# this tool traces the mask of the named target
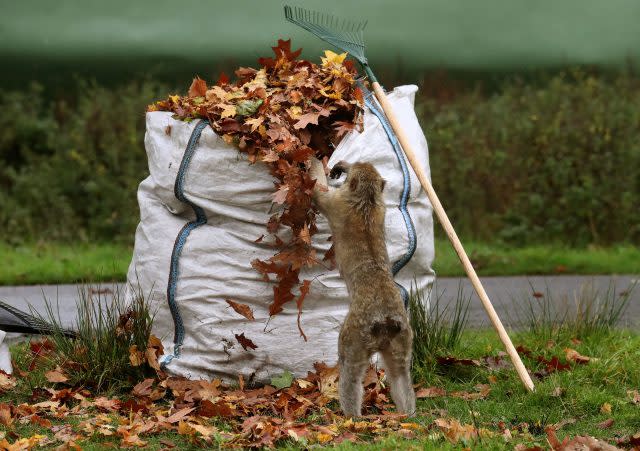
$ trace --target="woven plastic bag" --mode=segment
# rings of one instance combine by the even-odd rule
[[[273,255],[274,248],[254,241],[266,232],[265,227],[272,212],[273,179],[261,163],[250,165],[236,147],[227,144],[203,121],[183,122],[173,119],[170,112],[147,112],[145,142],[150,174],[139,186],[140,222],[136,231],[134,251],[128,274],[128,298],[139,292],[148,296],[155,316],[152,332],[164,342],[165,354],[161,362],[169,373],[194,378],[219,378],[236,381],[240,374],[247,381],[268,382],[271,377],[286,371],[302,377],[319,361],[334,365],[337,359],[337,336],[349,306],[346,288],[337,270],[320,265],[302,272],[299,278],[313,280],[304,302],[301,322],[307,341],[301,337],[297,324],[298,311],[294,301],[285,305],[284,311],[269,318],[268,307],[273,298],[273,289],[249,263],[256,258],[263,260]],[[371,162],[386,180],[385,191],[387,248],[396,273],[395,279],[403,291],[428,288],[435,280],[431,266],[434,256],[433,229],[431,207],[414,173],[408,166],[374,99],[367,98],[363,133],[353,131],[346,135],[332,155],[329,166],[340,160]],[[401,86],[389,94],[389,99],[414,146],[425,170],[429,173],[427,143],[414,112],[415,86]],[[319,232],[312,239],[318,256],[328,251],[330,231],[326,220],[319,214],[317,222]],[[250,306],[256,321],[246,320],[229,306],[227,299]],[[258,347],[244,349],[237,337],[246,337]]]

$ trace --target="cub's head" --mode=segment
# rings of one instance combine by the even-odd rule
[[[344,183],[340,189],[346,192],[346,197],[354,208],[362,212],[367,216],[374,210],[384,209],[384,204],[382,195],[385,185],[385,181],[380,175],[373,165],[369,163],[361,162],[350,164],[344,161],[340,161],[334,165],[330,173],[330,178],[338,178],[343,172],[347,172],[347,177]]]
[[[352,165],[350,169],[345,183],[351,192],[364,198],[371,198],[372,201],[381,198],[381,196],[385,186],[385,181],[372,164],[364,162],[364,163],[359,162]]]

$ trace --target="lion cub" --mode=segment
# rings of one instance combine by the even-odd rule
[[[350,308],[339,335],[338,349],[340,374],[339,389],[341,408],[346,416],[360,416],[363,393],[363,379],[373,353],[380,353],[391,387],[391,395],[398,411],[412,415],[415,411],[415,396],[410,373],[413,335],[401,295],[393,279],[385,241],[385,208],[382,195],[385,181],[370,163],[348,164],[342,160],[331,169],[330,177],[337,178],[345,171],[348,176],[340,188],[332,189],[327,188],[327,179],[321,162],[313,158],[311,170],[316,182],[313,198],[320,212],[327,217],[333,236],[336,260],[341,274],[345,281],[351,300]]]

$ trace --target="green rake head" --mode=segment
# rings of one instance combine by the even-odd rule
[[[371,81],[376,81],[375,77],[371,71],[364,53],[365,49],[363,35],[363,31],[368,21],[353,22],[338,18],[332,15],[304,9],[299,7],[292,8],[287,5],[284,6],[285,18],[290,22],[303,28],[312,33],[321,39],[346,52],[361,64]]]

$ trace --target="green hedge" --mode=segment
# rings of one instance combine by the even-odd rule
[[[521,244],[528,243],[553,242],[576,245],[640,242],[640,78],[624,73],[613,76],[598,76],[576,70],[552,76],[544,83],[507,82],[499,91],[486,98],[477,92],[465,93],[448,102],[424,101],[418,107],[429,141],[433,184],[453,222],[463,235],[484,240],[499,240]]]
[[[45,101],[46,93],[36,85],[22,92],[0,94],[0,184],[3,188],[0,194],[0,239],[11,242],[42,240],[81,241],[131,241],[139,216],[136,198],[137,185],[148,173],[143,143],[145,106],[153,100],[167,94],[167,88],[149,82],[131,84],[120,88],[110,89],[82,82],[76,92],[69,96],[70,100]]]
[[[419,97],[417,107],[429,140],[434,185],[457,230],[467,238],[518,243],[557,242],[574,245],[640,242],[640,79],[628,73],[602,76],[575,71],[555,75],[537,83],[507,82],[489,96],[469,89],[447,91],[447,95]],[[141,82],[110,89],[84,82],[64,99],[51,100],[41,87],[33,86],[19,92],[0,92],[0,240],[11,243],[38,240],[131,242],[138,218],[136,186],[148,173],[143,145],[145,105],[167,94],[168,88],[153,82]]]

